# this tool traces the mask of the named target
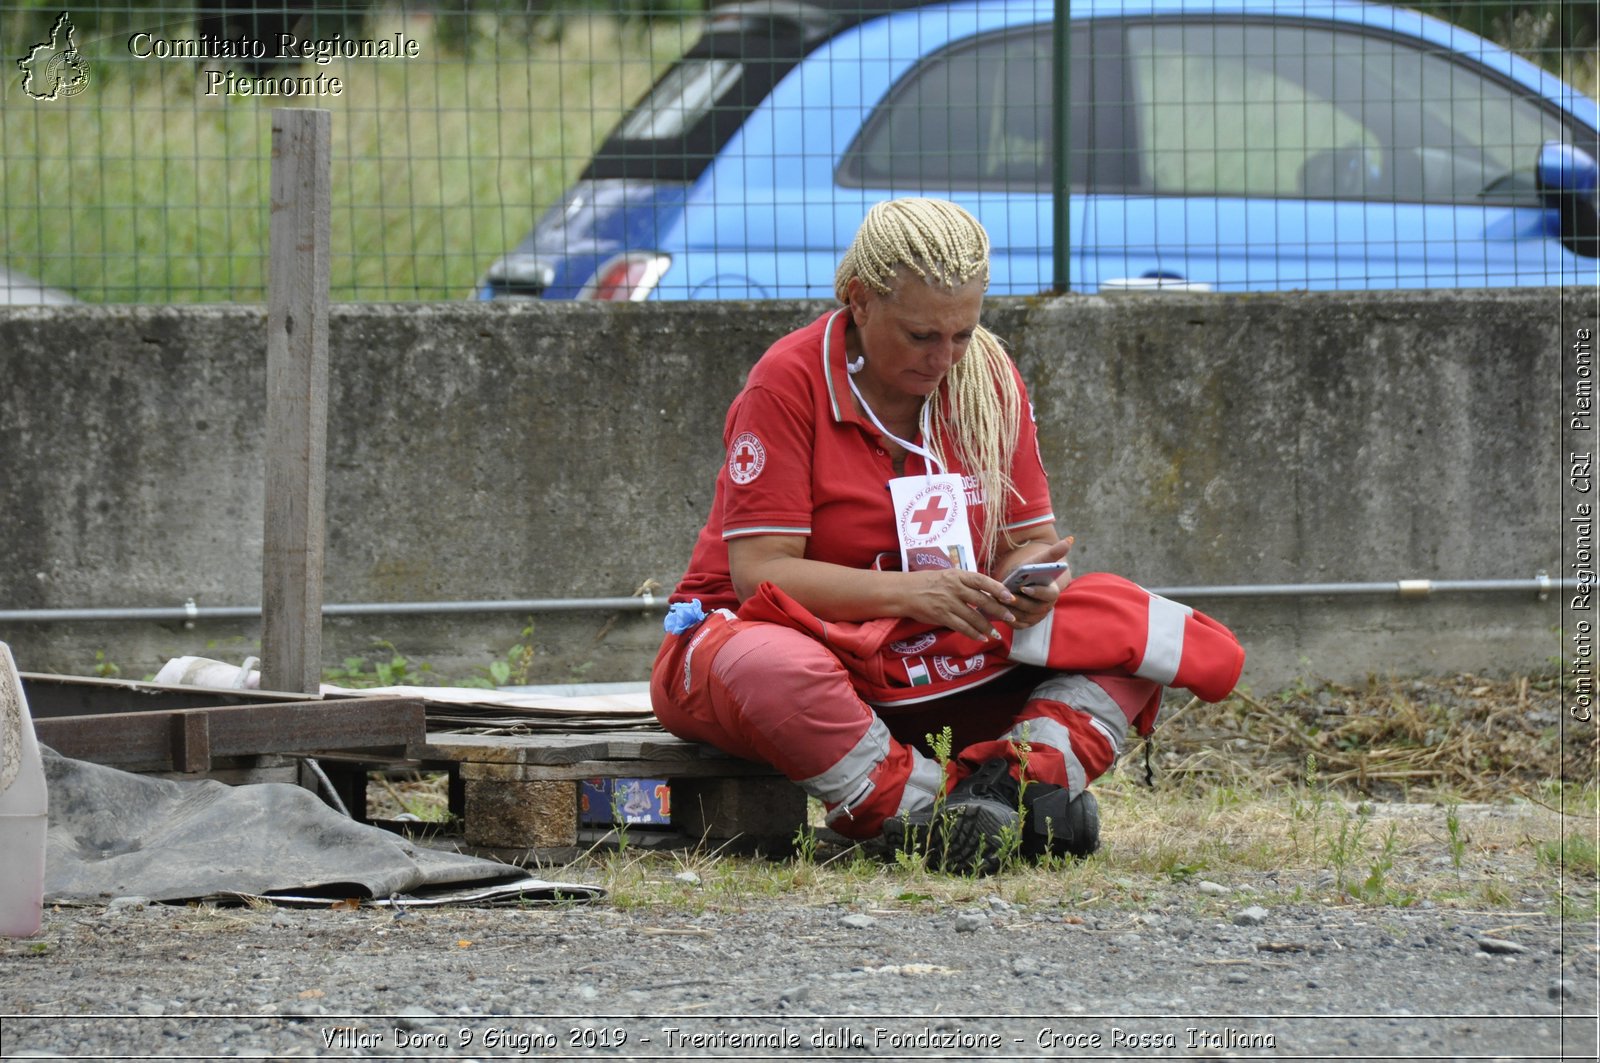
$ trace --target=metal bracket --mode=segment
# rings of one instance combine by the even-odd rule
[[[1426,599],[1432,594],[1432,581],[1427,579],[1401,579],[1398,584],[1399,597],[1403,599]]]

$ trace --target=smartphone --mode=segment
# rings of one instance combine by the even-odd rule
[[[1070,564],[1065,560],[1023,565],[1010,572],[1004,582],[1005,587],[1014,593],[1024,587],[1039,586],[1052,582],[1060,576],[1070,571]]]

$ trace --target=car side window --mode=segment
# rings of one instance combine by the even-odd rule
[[[1397,45],[1391,54],[1366,63],[1374,92],[1406,103],[1391,108],[1394,124],[1389,136],[1394,162],[1394,197],[1429,202],[1473,202],[1486,198],[1507,197],[1538,204],[1533,161],[1546,140],[1576,140],[1561,118],[1483,73],[1443,55]]]
[[[1324,28],[1242,23],[1155,22],[1128,26],[1127,49],[1139,191],[1157,194],[1316,198],[1455,203],[1533,196],[1532,163],[1540,142],[1563,135],[1561,120],[1482,73],[1444,56],[1389,37]]]
[[[841,162],[837,178],[842,185],[910,189],[1001,189],[1043,191],[1049,188],[1053,166],[1051,128],[1051,31],[1046,26],[990,35],[949,47],[924,59],[896,85],[869,118]],[[1074,121],[1086,123],[1073,129],[1075,183],[1082,183],[1083,149],[1091,141],[1086,119],[1091,62],[1083,55],[1082,69],[1073,65],[1074,98],[1085,104],[1074,109]],[[1088,34],[1083,27],[1074,27],[1074,60],[1087,51]]]
[[[1156,194],[1270,196],[1351,194],[1360,191],[1360,178],[1379,162],[1377,135],[1335,101],[1341,88],[1334,76],[1359,77],[1359,65],[1317,62],[1310,47],[1327,34],[1257,25],[1158,23],[1128,27],[1128,60],[1142,191]],[[1357,174],[1341,189],[1332,181],[1348,168]],[[1326,180],[1328,188],[1309,188]]]

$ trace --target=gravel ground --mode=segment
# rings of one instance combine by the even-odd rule
[[[979,882],[969,903],[877,910],[831,904],[757,903],[735,910],[620,908],[606,903],[536,908],[341,911],[157,906],[124,899],[103,907],[51,910],[39,937],[0,943],[0,1056],[86,1058],[516,1058],[523,1057],[988,1059],[1015,1058],[1281,1056],[1305,1058],[1596,1059],[1596,927],[1543,914],[1276,904],[1187,884],[1145,896],[1135,910],[1073,911],[1054,902],[1022,904],[982,895]]]
[[[1560,882],[1533,854],[1537,844],[1598,829],[1529,805],[1459,807],[1470,843],[1452,858],[1442,805],[1378,805],[1367,831],[1374,845],[1393,822],[1418,821],[1387,874],[1398,904],[1351,904],[1323,862],[1229,861],[1223,852],[1283,830],[1286,811],[1249,812],[1220,801],[1155,806],[1138,820],[1134,801],[1113,809],[1102,790],[1109,852],[1087,892],[1056,880],[885,880],[763,893],[760,877],[729,891],[716,861],[655,865],[602,902],[545,907],[311,910],[148,905],[133,899],[49,911],[36,938],[0,941],[0,1056],[114,1059],[318,1058],[915,1059],[1283,1057],[1305,1059],[1596,1059],[1600,930],[1592,919],[1557,918],[1557,910],[1595,912],[1593,871]],[[1164,778],[1252,779],[1265,790],[1295,784],[1312,754],[1328,779],[1352,771],[1369,783],[1389,772],[1497,803],[1517,779],[1593,778],[1595,734],[1586,730],[1550,747],[1554,684],[1460,678],[1352,691],[1313,691],[1287,703],[1297,727],[1268,727],[1284,715],[1247,698],[1183,719],[1160,743]],[[542,871],[553,879],[606,881],[603,865]],[[1349,817],[1333,805],[1320,815],[1324,849]],[[1222,880],[1210,883],[1159,859],[1167,850]],[[684,865],[701,868],[706,881],[681,881]],[[1347,750],[1367,750],[1353,769],[1340,760]]]

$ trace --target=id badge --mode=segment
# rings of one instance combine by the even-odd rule
[[[960,475],[939,474],[899,477],[889,480],[904,571],[957,568],[978,572],[966,510],[965,494]]]

